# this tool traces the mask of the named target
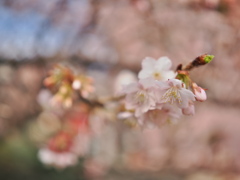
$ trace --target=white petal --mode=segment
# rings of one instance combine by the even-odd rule
[[[127,94],[126,98],[125,99],[125,105],[126,109],[131,110],[136,108],[135,101],[134,102],[135,94],[133,93],[131,94]]]
[[[148,78],[152,76],[152,70],[150,69],[142,69],[138,74],[138,78],[141,79],[143,79]]]
[[[167,81],[170,86],[174,86],[179,88],[183,88],[182,87],[183,82],[181,80],[175,79],[170,79]]]
[[[135,114],[136,117],[138,117],[142,114],[148,111],[149,109],[149,105],[147,104],[143,104],[143,105],[136,109]]]
[[[181,108],[186,108],[188,106],[188,102],[190,101],[194,101],[195,99],[195,97],[193,93],[189,90],[182,88],[184,89],[179,90],[179,91],[182,101],[180,105]]]
[[[150,97],[148,98],[150,99],[146,99],[146,101],[142,104],[140,104],[142,105],[135,108],[137,108],[135,112],[135,116],[138,117],[142,114],[146,112],[150,109],[155,106],[156,103],[155,100]]]
[[[194,104],[190,101],[188,106],[187,107],[182,109],[182,113],[186,115],[191,115],[195,114],[195,109]]]
[[[125,119],[129,118],[133,116],[133,113],[125,111],[126,112],[122,112],[118,113],[117,117],[119,118],[117,119]]]
[[[135,116],[138,117],[141,115],[142,115],[143,111],[142,113],[142,110],[139,108],[135,110]]]
[[[165,103],[156,103],[155,109],[157,109],[161,110],[164,104]]]
[[[127,93],[133,93],[139,90],[138,83],[135,82],[124,86],[123,91],[123,93],[129,94]]]
[[[173,104],[174,105],[170,104],[164,104],[163,108],[161,109],[168,110],[168,115],[169,113],[170,118],[176,118],[176,119],[180,118],[182,114],[182,110],[177,106]]]
[[[147,89],[155,86],[156,82],[153,78],[146,78],[148,79],[143,79],[139,80],[139,83],[144,87],[142,88]]]
[[[54,153],[50,150],[46,148],[42,149],[41,148],[39,152],[38,153],[38,157],[40,160],[42,162],[46,164],[50,164],[53,163],[54,159]]]
[[[172,63],[170,59],[168,57],[164,56],[165,57],[160,57],[157,61],[155,68],[161,71],[164,70],[165,70],[165,71],[170,69],[172,65]]]
[[[161,90],[165,90],[170,88],[169,84],[167,83],[169,82],[163,81],[157,81],[156,84],[158,89]]]
[[[183,88],[179,91],[180,93],[182,98],[190,100],[195,101],[195,96],[192,91],[191,91],[187,89]]]
[[[173,71],[163,71],[162,74],[162,80],[165,81],[163,80],[174,79],[176,76],[178,74]]]
[[[156,60],[155,59],[150,57],[146,57],[142,62],[142,69],[147,70],[153,70],[156,65]]]

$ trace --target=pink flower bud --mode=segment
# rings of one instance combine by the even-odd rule
[[[196,100],[202,102],[206,100],[207,98],[207,96],[205,90],[197,85],[196,83],[193,83],[193,89],[195,96]]]
[[[189,106],[185,108],[182,109],[182,113],[185,115],[194,115],[195,113],[195,109],[194,105],[192,101],[189,101]]]

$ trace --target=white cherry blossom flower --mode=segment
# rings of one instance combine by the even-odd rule
[[[150,57],[146,57],[142,62],[142,70],[139,72],[138,77],[140,79],[150,78],[150,77],[157,80],[166,80],[170,79],[175,78],[176,74],[174,71],[170,70],[172,64],[171,60],[167,57],[161,57],[157,60],[154,59]]]
[[[163,125],[167,122],[168,116],[168,115],[167,111],[165,111],[158,109],[153,109],[155,110],[150,110],[143,114],[138,118],[138,123],[143,126],[145,126],[149,128],[159,127]]]
[[[122,88],[127,85],[133,82],[137,81],[137,77],[136,74],[131,71],[127,70],[122,70],[122,72],[121,70],[115,79],[114,84],[114,89],[116,96],[121,95]]]
[[[175,104],[179,107],[181,108],[185,108],[188,107],[189,103],[189,101],[193,101],[195,100],[195,96],[194,95],[190,90],[186,89],[184,83],[181,81],[177,79],[169,79],[166,83],[164,88],[166,88],[164,94],[163,94],[159,103],[166,103]]]
[[[154,127],[159,127],[167,123],[168,122],[173,122],[180,118],[182,114],[182,112],[180,108],[174,105],[166,104],[165,103],[161,109],[158,109],[150,110],[143,114],[138,118],[138,122],[140,125],[144,125],[151,128]]]
[[[141,114],[146,112],[150,109],[152,109],[154,108],[156,104],[155,97],[155,84],[156,86],[155,80],[151,79],[141,79],[143,80],[139,80],[139,82],[132,83],[126,86],[125,85],[124,92],[126,94],[125,103],[126,109],[131,110],[135,110],[135,116],[137,116],[137,117]]]

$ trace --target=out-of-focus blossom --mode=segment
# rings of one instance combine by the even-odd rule
[[[82,156],[86,155],[89,151],[91,140],[91,134],[87,132],[79,132],[79,134],[75,137],[72,148],[71,147],[71,151],[78,155],[78,156]]]
[[[64,168],[68,166],[75,165],[77,162],[77,157],[73,152],[72,154],[71,149],[73,145],[73,137],[69,134],[65,132],[61,132],[49,140],[48,146],[40,150],[38,156],[41,161],[46,164],[54,166],[58,168]]]
[[[207,98],[207,96],[205,90],[197,85],[198,84],[194,83],[193,83],[192,87],[193,85],[193,89],[195,96],[196,100],[202,102],[206,100]]]
[[[121,112],[117,115],[118,119],[125,119],[133,117],[133,113],[132,112],[124,111],[126,112]]]
[[[55,94],[51,100],[51,103],[52,105],[57,107],[62,105],[63,107],[68,108],[72,106],[72,94],[73,92],[71,87],[67,84],[63,84],[59,89],[59,91]]]
[[[82,112],[77,112],[79,113],[70,112],[72,113],[67,119],[67,120],[64,125],[64,130],[66,131],[73,136],[75,136],[80,133],[89,133],[90,129],[89,131],[89,115],[87,111],[87,109],[83,109],[87,107],[82,106],[78,106],[77,108],[81,108]]]
[[[182,116],[182,109],[176,106],[177,105],[168,104],[164,104],[162,108],[162,110],[168,113],[169,117],[168,121],[170,122],[174,122]]]
[[[186,89],[184,83],[181,81],[177,79],[171,79],[166,82],[168,84],[168,88],[166,89],[164,94],[163,95],[161,99],[161,103],[166,103],[175,104],[179,107],[181,108],[185,108],[188,107],[189,103],[189,101],[193,101],[195,100],[195,96],[194,95],[190,90]]]
[[[157,60],[154,59],[150,57],[146,57],[142,62],[142,69],[139,73],[138,75],[139,79],[152,78],[158,80],[166,80],[170,79],[175,78],[176,74],[171,70],[170,69],[172,65],[172,64],[171,60],[167,57],[162,57]]]
[[[135,116],[134,117],[134,113],[133,112],[126,111],[118,113],[117,118],[124,121],[124,123],[130,127],[136,127],[139,123]]]
[[[73,74],[71,70],[67,68],[60,65],[56,65],[50,72],[48,77],[44,80],[44,85],[47,87],[59,86],[63,82],[71,84],[73,80]]]
[[[71,112],[70,115],[67,115],[67,121],[63,124],[62,131],[55,135],[48,141],[47,146],[40,150],[38,155],[40,160],[45,164],[57,167],[58,168],[63,168],[74,165],[78,162],[78,157],[86,155],[89,150],[91,135],[88,122],[88,109],[83,104],[77,108],[82,108],[76,112]]]
[[[81,84],[82,84],[80,80],[74,80],[72,85],[73,89],[78,90],[81,88]]]
[[[139,80],[139,82],[132,83],[126,86],[125,87],[123,92],[126,94],[126,109],[131,110],[135,109],[135,115],[138,116],[143,113],[147,112],[150,109],[154,108],[155,104],[156,106],[155,98],[154,93],[155,95],[155,80],[151,79],[141,79],[143,80]]]
[[[150,110],[148,111],[138,118],[138,121],[140,125],[146,125],[146,126],[151,128],[152,127],[158,126],[159,127],[166,123],[169,115],[168,116],[168,111],[156,109],[152,110]]]
[[[56,152],[51,150],[47,148],[43,148],[42,150],[41,148],[38,154],[39,159],[44,163],[44,164],[53,166],[61,169],[66,167],[75,165],[78,161],[78,157],[74,153],[68,152]]]
[[[158,109],[150,110],[143,114],[138,118],[138,122],[141,126],[145,126],[151,128],[155,127],[159,127],[167,123],[172,123],[176,121],[181,117],[182,113],[181,109],[175,105],[165,104],[160,108],[162,109]]]
[[[81,94],[84,98],[87,98],[90,94],[90,93],[94,92],[93,79],[89,77],[82,75],[78,76],[74,79],[74,80],[72,84],[72,88],[76,90],[79,90]]]
[[[67,120],[63,126],[64,131],[69,132],[67,133],[74,137],[73,139],[72,137],[72,145],[70,150],[79,156],[84,156],[89,151],[91,136],[91,130],[89,124],[89,110],[87,106],[83,104],[79,104],[81,105],[74,107],[77,109],[75,113],[74,111],[70,112],[71,113],[67,115]]]
[[[73,140],[72,136],[68,133],[64,132],[61,132],[59,133],[55,136],[49,140],[48,146],[50,150],[57,152],[66,152],[70,150],[72,146],[73,142]]]
[[[134,82],[137,81],[137,77],[136,76],[132,71],[127,70],[124,70],[120,71],[115,80],[114,85],[114,91],[115,91],[117,95],[121,93],[121,91],[124,86]]]

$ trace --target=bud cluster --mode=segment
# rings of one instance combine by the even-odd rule
[[[58,65],[56,65],[53,70],[50,71],[49,75],[44,81],[44,85],[50,89],[51,89],[56,92],[51,101],[52,105],[56,106],[60,105],[66,108],[72,107],[74,96],[80,96],[85,98],[89,97],[90,93],[94,92],[93,82],[92,78],[89,77],[84,75],[74,75],[72,71],[69,69],[65,67]]]

